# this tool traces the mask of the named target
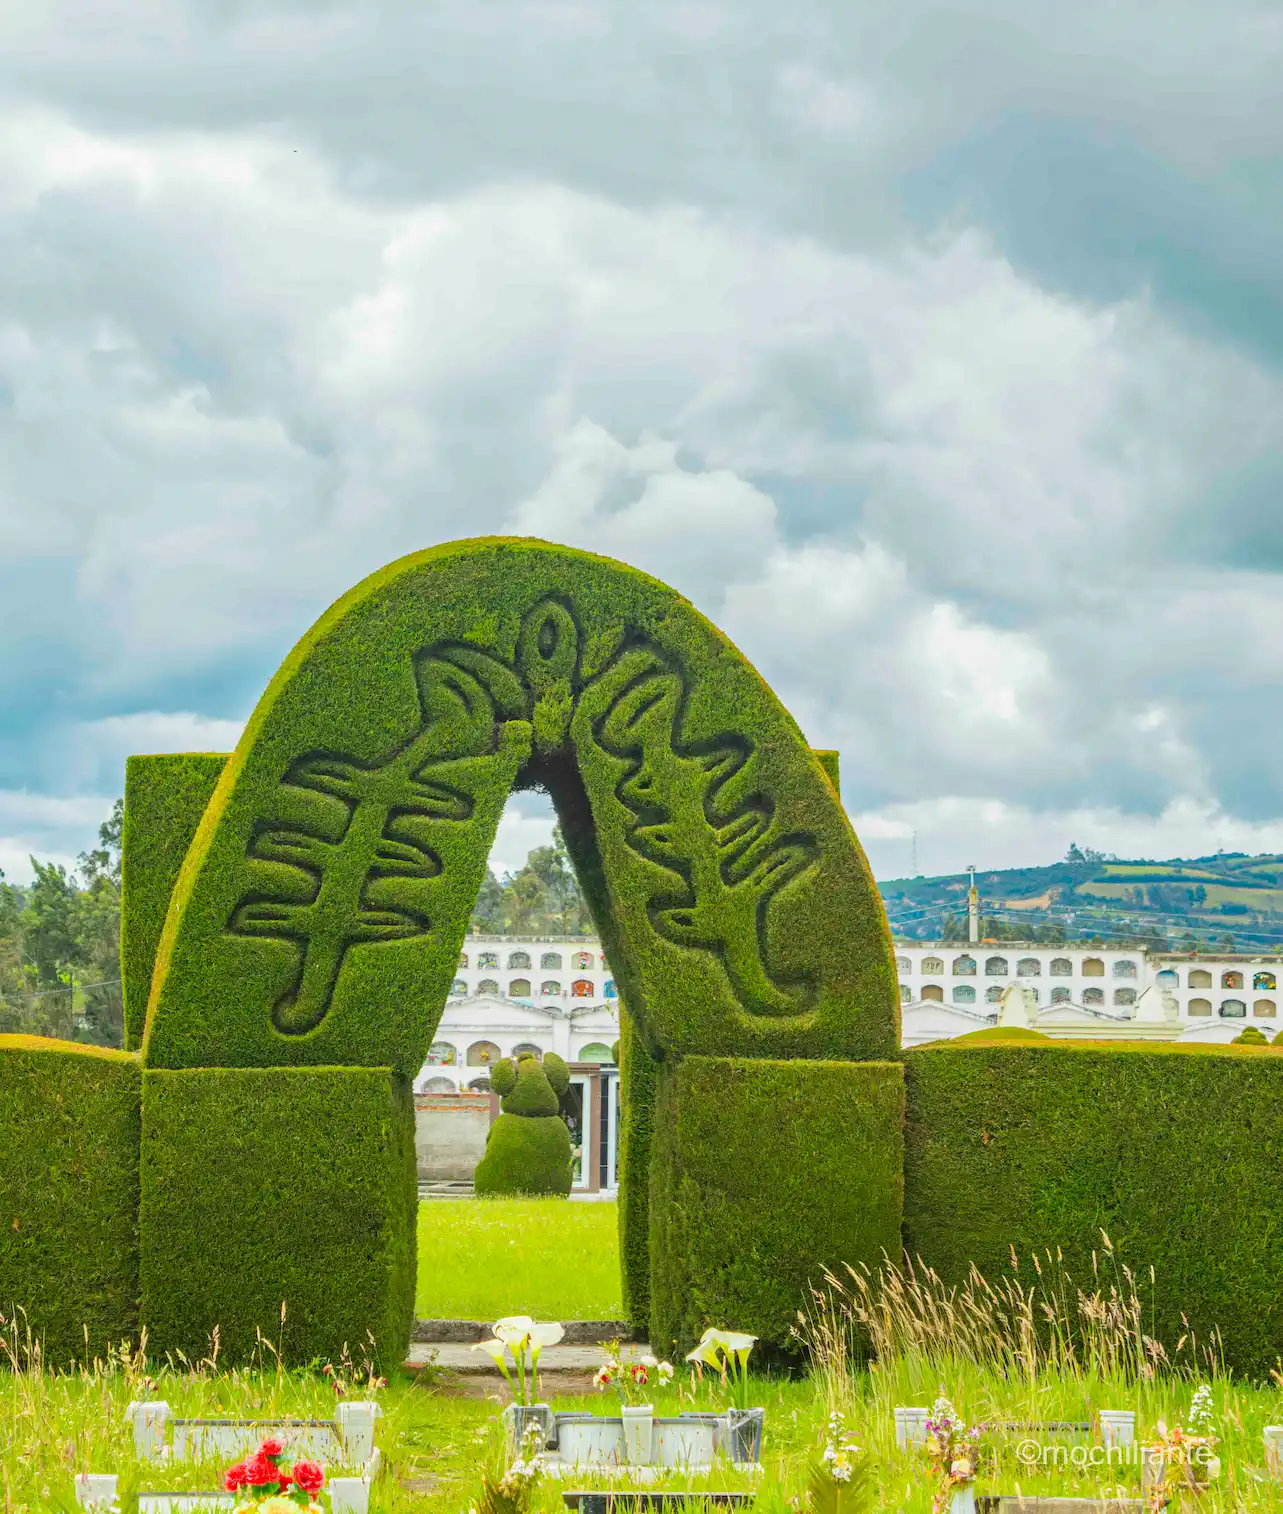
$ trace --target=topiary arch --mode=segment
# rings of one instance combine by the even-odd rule
[[[889,932],[870,871],[836,794],[835,754],[814,754],[786,710],[733,645],[677,593],[611,560],[529,539],[487,539],[450,544],[396,561],[341,598],[288,656],[224,766],[131,767],[132,786],[171,811],[176,847],[186,849],[155,954],[142,1046],[141,1285],[144,1318],[158,1344],[192,1351],[216,1321],[227,1352],[274,1318],[272,1286],[302,1288],[308,1271],[284,1242],[247,1277],[233,1266],[204,1270],[204,1239],[183,1213],[210,1214],[209,1140],[181,1127],[185,1110],[244,1109],[247,1128],[220,1120],[221,1161],[234,1173],[262,1141],[253,1111],[268,1100],[282,1129],[304,1099],[317,1109],[381,1108],[390,1134],[362,1169],[363,1193],[382,1192],[380,1226],[347,1290],[385,1334],[413,1271],[414,1202],[408,1085],[432,1044],[505,800],[514,789],[540,787],[550,793],[635,1033],[636,1054],[657,1067],[650,1081],[635,1067],[628,1086],[667,1100],[665,1141],[651,1150],[638,1091],[624,1151],[626,1287],[636,1322],[675,1340],[732,1311],[743,1326],[786,1339],[808,1270],[898,1246],[901,1077],[898,1066],[857,1085],[825,1080],[826,1112],[812,1120],[804,1076],[769,1085],[790,1090],[775,1132],[795,1162],[803,1125],[839,1140],[857,1204],[815,1191],[813,1225],[796,1208],[782,1227],[769,1207],[774,1163],[756,1154],[762,1189],[733,1200],[750,1221],[762,1292],[724,1299],[706,1234],[682,1216],[716,1212],[720,1164],[675,1075],[684,1056],[741,1059],[735,1076],[704,1073],[722,1086],[727,1140],[741,1141],[734,1110],[777,1106],[753,1072],[776,1062],[892,1058],[897,1052],[899,1003]],[[366,1140],[366,1123],[299,1142],[293,1181],[325,1204],[331,1142]],[[135,957],[157,938],[156,887],[133,890],[126,856],[126,913],[136,897]],[[848,1133],[856,1128],[892,1132],[866,1185]],[[144,814],[133,817],[135,853],[161,858]],[[360,1069],[391,1069],[385,1094],[353,1081]],[[324,1343],[324,1330],[302,1333],[296,1355]]]
[[[627,1005],[652,1053],[862,1059],[897,1053],[899,1000],[884,913],[863,854],[823,768],[783,706],[733,645],[679,595],[638,571],[584,552],[524,539],[476,539],[412,555],[371,576],[341,599],[293,650],[258,705],[207,806],[175,888],[152,979],[143,1056],[147,1067],[386,1065],[409,1077],[421,1066],[443,1007],[503,806],[513,788],[547,788]]]

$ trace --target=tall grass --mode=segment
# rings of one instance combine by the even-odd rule
[[[973,1266],[962,1285],[950,1285],[920,1259],[906,1257],[898,1264],[885,1259],[878,1272],[847,1266],[842,1277],[828,1271],[801,1315],[795,1335],[808,1350],[816,1376],[831,1380],[834,1399],[847,1397],[850,1374],[861,1357],[932,1369],[962,1359],[1012,1382],[1034,1383],[1047,1376],[1144,1382],[1158,1373],[1216,1375],[1223,1371],[1219,1334],[1201,1343],[1187,1327],[1171,1351],[1145,1325],[1154,1312],[1135,1273],[1116,1257],[1107,1235],[1102,1232],[1102,1249],[1092,1254],[1092,1275],[1085,1287],[1070,1276],[1059,1250],[1032,1256],[1024,1267],[1013,1249],[1010,1273],[994,1281]],[[1151,1293],[1156,1282],[1151,1268],[1148,1280]]]

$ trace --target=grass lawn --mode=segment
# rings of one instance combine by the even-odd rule
[[[418,1285],[415,1310],[420,1318],[463,1318],[491,1321],[505,1315],[522,1313],[546,1320],[618,1319],[622,1312],[617,1231],[617,1210],[614,1202],[578,1203],[562,1199],[429,1200],[420,1203],[418,1222]]]
[[[1158,1419],[1177,1423],[1188,1411],[1194,1382],[1176,1376],[1143,1382],[1047,1373],[1022,1383],[963,1361],[887,1363],[878,1372],[855,1374],[840,1399],[848,1423],[871,1454],[875,1472],[871,1514],[929,1514],[933,1489],[922,1454],[895,1447],[892,1407],[898,1403],[929,1404],[941,1380],[965,1415],[988,1420],[1089,1419],[1099,1407],[1135,1407],[1140,1436],[1151,1438]],[[123,1420],[124,1406],[143,1386],[136,1373],[116,1364],[105,1371],[67,1376],[0,1372],[0,1509],[6,1514],[73,1509],[72,1478],[80,1470],[117,1471],[146,1487],[207,1488],[217,1485],[223,1466],[176,1463],[161,1468],[138,1468]],[[385,1411],[376,1433],[387,1466],[371,1497],[371,1514],[465,1514],[477,1497],[482,1468],[502,1451],[498,1437],[499,1392],[489,1399],[459,1396],[445,1383],[398,1374],[379,1396]],[[159,1374],[154,1390],[178,1415],[329,1416],[335,1396],[324,1378],[299,1372],[219,1373],[205,1369]],[[1261,1427],[1279,1420],[1280,1393],[1217,1379],[1212,1384],[1223,1476],[1200,1503],[1200,1514],[1254,1514],[1283,1507],[1283,1483],[1258,1482],[1251,1471],[1262,1463]],[[766,1407],[763,1480],[753,1514],[789,1514],[804,1487],[806,1462],[820,1442],[827,1408],[819,1383],[762,1378],[754,1383],[751,1400]],[[1138,1467],[1022,1466],[1016,1449],[1024,1432],[1003,1441],[977,1490],[1088,1496],[1120,1484],[1134,1496],[1140,1481]],[[710,1406],[707,1388],[694,1389],[683,1372],[669,1389],[654,1396],[660,1412]],[[597,1394],[552,1399],[555,1409],[618,1413],[614,1399]],[[562,1509],[561,1486],[550,1480],[537,1490],[530,1514],[551,1514]],[[575,1486],[601,1485],[599,1478],[585,1473],[572,1479]],[[672,1473],[663,1485],[683,1486],[682,1474]]]

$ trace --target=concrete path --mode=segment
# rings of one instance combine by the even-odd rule
[[[469,1345],[491,1339],[493,1335],[493,1322],[459,1319],[420,1319],[415,1321],[412,1333],[412,1341],[434,1344],[456,1344]],[[595,1346],[617,1340],[629,1340],[631,1332],[629,1322],[621,1320],[579,1320],[561,1322],[564,1334],[561,1346]]]
[[[438,1368],[463,1375],[476,1376],[491,1376],[501,1383],[502,1375],[495,1364],[486,1353],[457,1342],[436,1343],[416,1341],[411,1345],[406,1367],[411,1370],[420,1370],[432,1360]],[[576,1345],[559,1345],[546,1348],[540,1356],[539,1373],[594,1373],[606,1358],[602,1346]],[[628,1343],[623,1348],[625,1360],[635,1360],[650,1350],[644,1343]]]

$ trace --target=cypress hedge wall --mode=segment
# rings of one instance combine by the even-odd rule
[[[879,1265],[884,1254],[899,1255],[903,1191],[904,1072],[899,1063],[786,1062],[692,1056],[661,1068],[652,1139],[650,1341],[660,1353],[688,1349],[710,1323],[752,1332],[780,1353],[797,1353],[789,1334],[812,1283],[843,1263]]]
[[[1145,1329],[1172,1350],[1189,1328],[1204,1342],[1219,1325],[1227,1363],[1239,1372],[1262,1378],[1283,1351],[1283,1060],[1272,1048],[1083,1043],[997,1044],[935,1043],[906,1053],[905,1246],[953,1283],[963,1280],[972,1261],[989,1278],[1008,1274],[1012,1247],[1021,1258],[1061,1247],[1067,1272],[1090,1292],[1093,1250],[1102,1252],[1104,1231],[1117,1259],[1135,1272],[1147,1301]],[[1152,1321],[1148,1308],[1150,1265],[1157,1275]]]
[[[890,936],[867,863],[823,766],[771,689],[717,629],[667,586],[617,562],[529,539],[484,538],[417,553],[374,574],[333,606],[293,650],[262,697],[202,819],[181,871],[155,962],[143,1056],[148,1066],[390,1065],[407,1078],[419,1070],[444,1003],[502,807],[513,785],[548,788],[626,1001],[653,1053],[868,1059],[897,1053],[899,1005]]]
[[[625,1007],[620,1005],[620,1116],[617,1157],[619,1185],[617,1207],[623,1307],[635,1338],[644,1339],[649,1328],[650,1263],[649,1256],[649,1194],[652,1127],[659,1069],[635,1030]]]
[[[37,1037],[0,1035],[0,1313],[11,1319],[16,1306],[26,1312],[18,1320],[43,1339],[47,1361],[59,1365],[103,1354],[108,1346],[135,1335],[137,1324],[138,1268],[137,1232],[140,1072],[137,1058],[127,1053]]]
[[[124,826],[122,836],[121,947],[126,1047],[135,1048],[141,1043],[153,966],[169,903],[184,858],[226,762],[226,754],[192,754],[133,756],[126,761]]]
[[[194,1361],[208,1355],[213,1327],[219,1328],[220,1361],[247,1362],[255,1351],[257,1330],[282,1349],[286,1362],[338,1361],[345,1344],[357,1363],[371,1349],[384,1371],[404,1361],[414,1314],[416,1192],[413,1103],[408,1087],[386,1069],[308,1068],[300,1069],[148,1071],[144,1074],[141,1182],[141,1314],[154,1355],[181,1351]]]

